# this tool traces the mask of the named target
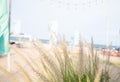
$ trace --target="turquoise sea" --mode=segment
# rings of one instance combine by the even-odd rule
[[[98,49],[102,49],[107,47],[104,45],[98,44],[94,44],[94,48]],[[45,44],[49,44],[49,40],[47,39],[40,39],[38,40]],[[16,41],[20,39],[17,37],[10,37],[10,40],[13,40]],[[118,48],[118,46],[111,46],[111,48]],[[71,46],[69,41],[67,42],[69,46]],[[23,38],[21,39],[28,40],[28,38],[27,38]]]

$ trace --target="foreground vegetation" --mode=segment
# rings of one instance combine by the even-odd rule
[[[13,49],[18,53],[19,53],[23,61],[27,62],[28,69],[26,70],[20,63],[16,62],[15,63],[16,67],[18,71],[18,74],[20,74],[20,77],[18,78],[12,73],[1,67],[0,68],[0,72],[4,74],[3,75],[7,76],[11,82],[21,82],[20,79],[22,78],[24,82],[109,82],[109,76],[108,72],[109,68],[108,63],[109,65],[109,59],[105,59],[107,60],[105,62],[101,62],[97,55],[98,55],[96,51],[94,50],[93,45],[93,41],[91,44],[83,43],[84,42],[80,41],[78,48],[77,54],[70,53],[72,52],[68,47],[65,41],[66,40],[61,40],[59,44],[59,45],[52,46],[49,50],[44,44],[43,44],[39,42],[33,42],[34,46],[39,52],[40,57],[39,60],[33,60],[32,58],[23,56],[21,51],[19,49],[15,48]]]

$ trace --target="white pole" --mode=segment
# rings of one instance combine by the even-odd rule
[[[106,8],[105,6],[106,10],[105,8],[106,13],[105,11],[106,17],[105,16],[106,24],[105,22],[106,26],[106,48],[109,49],[109,29],[110,25],[110,21],[109,17],[110,19],[109,14],[110,16],[109,11],[109,4],[110,6],[109,0],[106,0]],[[105,66],[105,72],[110,69],[108,67],[110,56],[109,51],[106,55],[105,53],[105,60],[106,62],[104,68]]]
[[[106,16],[106,24],[105,22],[106,26],[106,46],[108,49],[109,43],[109,21],[110,23],[109,18],[109,0],[106,0],[106,10],[105,8],[106,14],[105,12]]]
[[[9,0],[9,34],[10,32],[11,20],[11,4],[12,0]],[[8,68],[7,68],[9,72],[11,69],[11,64],[10,60],[11,62],[10,57],[10,53],[8,53],[7,58],[7,62]],[[9,35],[9,42],[10,40],[10,33]]]

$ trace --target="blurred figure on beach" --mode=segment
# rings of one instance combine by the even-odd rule
[[[50,37],[49,44],[51,48],[52,46],[57,44],[57,31],[58,25],[57,21],[52,21],[48,24],[48,28]]]
[[[74,36],[72,37],[71,38],[70,44],[71,42],[70,46],[71,44],[71,50],[75,50],[73,49],[76,48],[79,44],[80,36],[78,31],[75,31],[74,34]]]

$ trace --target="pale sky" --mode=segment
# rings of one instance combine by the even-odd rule
[[[105,15],[106,7],[106,0],[12,0],[12,24],[13,26],[13,21],[17,20],[21,22],[21,30],[26,34],[37,36],[42,39],[47,39],[49,38],[48,27],[49,22],[54,21],[56,21],[58,25],[58,34],[65,34],[68,40],[69,40],[71,36],[74,36],[74,34],[77,30],[81,35],[81,36],[85,37],[85,39],[89,41],[92,36],[94,39],[94,43],[103,44],[105,44],[106,40],[105,42],[106,34],[105,36],[106,30],[106,13]],[[120,45],[120,37],[119,33],[120,25],[120,4],[120,0],[109,0],[110,3],[109,8],[109,43],[111,42],[116,45]]]

